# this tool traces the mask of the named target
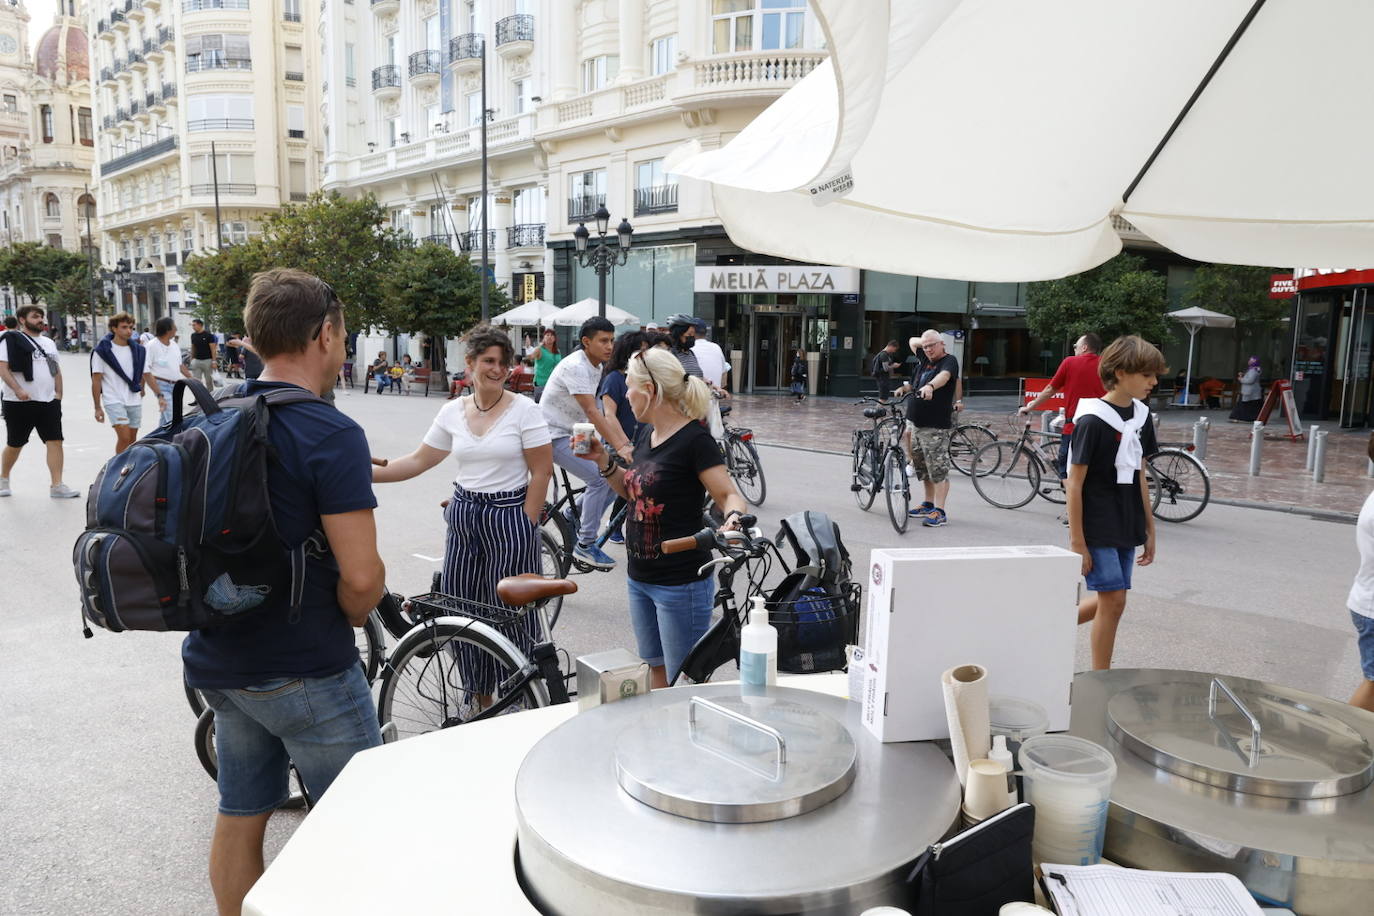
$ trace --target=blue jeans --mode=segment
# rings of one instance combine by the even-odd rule
[[[600,521],[615,495],[607,481],[601,477],[596,463],[573,454],[570,445],[570,437],[566,436],[552,439],[554,463],[588,485],[579,502],[580,529],[577,533],[578,544],[585,545],[593,543],[599,534]]]
[[[360,665],[352,665],[342,673],[322,678],[278,678],[243,689],[201,689],[215,713],[215,738],[218,761],[219,812],[226,815],[249,816],[270,812],[288,799],[289,763],[295,765],[313,802],[317,802],[356,752],[382,744],[375,707]]]
[[[1088,590],[1098,592],[1130,590],[1135,556],[1135,548],[1095,547],[1088,545],[1088,549],[1092,562],[1092,568],[1084,579]]]
[[[709,576],[697,581],[675,586],[659,586],[628,579],[628,595],[631,618],[640,657],[652,666],[664,665],[670,682],[675,676],[688,652],[706,632],[710,625],[713,593],[713,579]]]
[[[1367,680],[1374,681],[1374,619],[1352,610],[1351,617],[1357,633],[1358,647],[1362,673]]]

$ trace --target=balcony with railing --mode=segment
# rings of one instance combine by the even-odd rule
[[[480,230],[470,230],[459,234],[459,243],[462,251],[475,251],[480,250],[482,243],[482,234]],[[487,248],[494,251],[496,245],[496,233],[494,229],[489,229],[486,234]]]
[[[130,111],[126,108],[120,107],[117,108],[115,117],[117,122],[124,122],[132,120]]]
[[[480,69],[483,52],[483,35],[476,33],[465,33],[454,37],[450,39],[448,51],[448,63],[458,72],[476,71]]]
[[[252,69],[252,62],[250,58],[236,58],[224,56],[219,53],[212,53],[202,52],[202,53],[188,57],[186,61],[186,72],[189,73],[216,70],[238,70],[247,71]]]
[[[111,67],[105,67],[100,70],[100,81],[103,85],[107,83],[112,84],[116,83],[114,72]]]
[[[183,13],[191,13],[203,11],[228,10],[250,10],[249,0],[183,0]]]
[[[153,36],[144,41],[143,53],[149,61],[161,61],[165,55],[165,50],[159,42]]]
[[[165,102],[175,102],[177,95],[177,86],[173,83],[163,83],[160,92],[161,99]]]
[[[283,22],[299,23],[302,21],[301,14],[298,10],[283,10]]]
[[[530,14],[514,14],[497,21],[495,33],[498,53],[508,58],[526,55],[531,51],[534,38],[534,16]]]
[[[116,30],[127,30],[128,26],[125,14],[122,10],[116,9],[111,11],[110,16],[110,23],[112,28]]]
[[[161,26],[158,30],[157,39],[158,43],[165,49],[170,49],[175,44],[175,32],[170,26]]]
[[[132,21],[142,21],[144,14],[144,8],[141,0],[125,0],[125,15]]]
[[[147,113],[142,101],[138,99],[133,99],[130,103],[129,111],[131,116],[136,118]]]
[[[112,115],[104,115],[102,119],[102,128],[105,130],[113,130],[117,124],[115,117]]]
[[[545,239],[545,226],[541,223],[535,224],[517,224],[507,228],[507,248],[543,247]]]
[[[288,139],[304,140],[306,136],[306,133],[304,129],[287,129],[287,135]]]
[[[374,68],[372,72],[372,89],[380,97],[394,97],[400,94],[401,80],[398,65],[387,64]]]
[[[144,103],[145,109],[150,110],[156,106],[158,102],[157,93],[152,91],[145,92]]]
[[[147,66],[144,54],[139,50],[130,49],[127,57],[128,65],[131,70],[145,71]]]
[[[252,131],[254,127],[254,119],[248,118],[209,118],[205,119],[188,120],[187,129],[192,132],[207,131]]]
[[[101,176],[107,176],[116,172],[176,150],[179,142],[174,134],[100,164]]]
[[[298,82],[305,82],[305,74],[301,71],[288,71],[283,72],[284,79],[287,81]]]
[[[161,8],[161,0],[143,0],[143,5],[144,9],[150,12],[155,12]]]
[[[443,72],[443,56],[441,52],[436,50],[422,50],[410,54],[408,60],[408,71],[411,82],[418,86],[425,86],[437,84]]]
[[[452,236],[449,234],[432,234],[422,238],[420,243],[438,245],[442,247],[451,248],[451,240]]]
[[[219,182],[217,189],[220,196],[251,196],[257,193],[256,183]],[[216,185],[212,183],[190,184],[189,193],[193,196],[213,196],[216,192]]]
[[[606,205],[606,194],[594,194],[570,197],[568,201],[568,223],[586,222],[593,219],[598,209]]]
[[[371,8],[374,14],[381,16],[393,14],[399,9],[399,0],[371,0]]]
[[[97,26],[97,38],[104,40],[113,40],[113,33],[109,19],[99,19]]]
[[[634,213],[636,217],[650,215],[672,213],[678,211],[678,185],[674,183],[657,186],[636,188],[634,192]]]
[[[288,193],[290,202],[303,202],[308,201],[309,197],[308,192],[299,191],[292,191]]]
[[[825,51],[791,50],[727,55],[700,59],[678,67],[672,72],[606,88],[539,109],[539,132],[554,131],[580,121],[601,122],[634,116],[651,106],[673,106],[689,117],[696,110],[735,100],[772,99],[796,84],[828,55]]]

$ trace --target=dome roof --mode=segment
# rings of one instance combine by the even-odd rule
[[[56,81],[61,58],[65,58],[67,81],[88,80],[90,75],[88,44],[88,38],[82,29],[70,21],[63,21],[53,25],[42,37],[35,53],[35,71],[38,76]]]

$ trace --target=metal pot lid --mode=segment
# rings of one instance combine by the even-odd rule
[[[1340,796],[1360,791],[1374,781],[1374,753],[1364,737],[1339,717],[1341,706],[1289,688],[1243,679],[1226,680],[1198,673],[1186,679],[1134,686],[1114,694],[1107,704],[1108,731],[1119,743],[1158,768],[1202,783],[1244,793],[1280,798],[1312,799]]]
[[[658,810],[692,819],[717,823],[755,823],[784,819],[817,809],[843,794],[853,781],[856,761],[855,743],[846,728],[832,717],[800,703],[768,697],[695,697],[650,711],[619,735],[614,753],[619,784],[629,795]]]

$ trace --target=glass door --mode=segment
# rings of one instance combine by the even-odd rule
[[[781,344],[778,325],[779,321],[776,316],[755,314],[754,319],[754,330],[753,389],[773,389],[778,387],[780,355],[779,348]]]
[[[1368,425],[1370,418],[1371,384],[1370,380],[1371,356],[1374,349],[1374,314],[1370,314],[1368,288],[1361,288],[1353,291],[1349,300],[1343,303],[1339,329],[1339,346],[1333,394],[1337,396],[1340,424],[1343,429]]]

